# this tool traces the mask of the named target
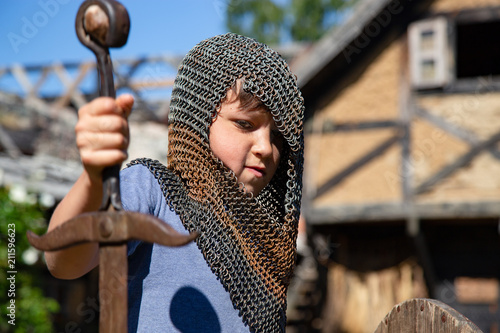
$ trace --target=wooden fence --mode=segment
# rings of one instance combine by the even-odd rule
[[[59,199],[67,191],[80,172],[79,161],[74,142],[74,126],[77,120],[77,109],[97,96],[97,78],[94,60],[78,63],[64,63],[56,62],[46,65],[28,65],[14,64],[8,67],[0,67],[0,186],[17,184],[37,193],[45,192]],[[113,62],[116,88],[118,93],[131,93],[135,99],[133,122],[140,123],[147,121],[163,124],[166,120],[170,98],[169,91],[173,85],[174,77],[182,56],[151,56],[132,59],[118,59]]]

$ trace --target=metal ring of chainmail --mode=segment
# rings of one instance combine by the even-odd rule
[[[211,269],[229,293],[233,304],[252,332],[284,332],[286,324],[286,294],[296,259],[296,242],[302,187],[303,153],[303,123],[304,103],[294,75],[279,54],[265,45],[246,37],[229,33],[202,41],[187,54],[180,66],[173,88],[169,116],[169,130],[168,167],[148,159],[137,160],[131,163],[147,165],[159,182],[167,202],[180,217],[183,224],[188,231],[197,231],[201,233],[196,241]],[[211,123],[228,90],[237,79],[244,79],[243,89],[257,97],[268,109],[287,144],[282,152],[279,167],[271,181],[256,197],[244,190],[232,171],[213,155],[209,145],[209,132]]]

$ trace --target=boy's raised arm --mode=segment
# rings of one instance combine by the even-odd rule
[[[84,170],[69,192],[57,207],[50,220],[48,231],[83,213],[98,210],[101,204],[102,194],[102,172],[105,167],[120,164],[127,158],[127,151],[129,140],[129,132],[127,119],[133,106],[133,97],[129,95],[122,95],[115,100],[108,97],[98,98],[79,109],[79,119],[75,128],[77,144],[82,162],[84,166]],[[97,266],[99,260],[98,255],[98,244],[93,243],[74,246],[63,250],[44,253],[49,271],[57,278],[66,279],[78,278]]]

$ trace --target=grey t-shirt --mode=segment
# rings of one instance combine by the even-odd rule
[[[175,248],[135,241],[128,243],[129,267],[129,315],[128,328],[130,332],[246,332],[250,331],[244,324],[233,306],[228,293],[211,270],[197,246],[194,242],[182,247]],[[121,171],[121,192],[124,209],[153,215],[165,221],[180,233],[187,233],[176,213],[167,205],[157,181],[148,169],[141,165],[136,165]]]

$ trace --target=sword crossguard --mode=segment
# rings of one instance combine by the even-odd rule
[[[161,220],[153,216],[136,212],[122,211],[112,212],[95,212],[82,214],[62,224],[43,236],[39,236],[30,231],[27,232],[27,236],[30,243],[36,248],[43,251],[54,251],[63,249],[78,244],[90,242],[97,242],[101,244],[117,244],[124,243],[130,240],[139,240],[151,243],[156,243],[161,245],[174,247],[184,245],[194,240],[199,234],[195,232],[188,234],[182,234]]]

